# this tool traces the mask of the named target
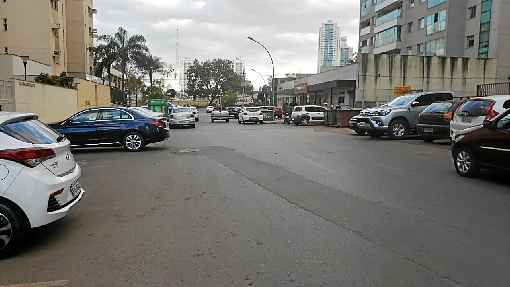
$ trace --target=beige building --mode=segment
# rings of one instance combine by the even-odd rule
[[[65,0],[66,11],[67,41],[67,51],[68,57],[67,68],[67,72],[74,74],[93,74],[93,54],[90,48],[93,47],[93,40],[97,32],[93,24],[93,17],[96,11],[93,7],[93,0]]]
[[[8,54],[13,54],[21,56],[28,56],[33,60],[51,66],[53,74],[59,74],[66,70],[67,59],[66,46],[66,11],[65,2],[61,0],[40,0],[36,1],[32,0],[18,0],[14,1],[0,1],[0,17],[1,21],[0,34],[0,46],[1,52]]]
[[[51,73],[57,75],[63,72],[84,75],[93,73],[93,56],[90,49],[93,45],[93,39],[96,33],[93,23],[93,17],[96,11],[93,7],[93,0],[9,0],[0,2],[0,52],[7,54],[12,54],[20,56],[29,56],[31,60],[53,67]]]

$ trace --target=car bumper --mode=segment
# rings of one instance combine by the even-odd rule
[[[438,139],[449,139],[450,137],[450,129],[449,125],[447,126],[441,125],[419,124],[417,126],[417,131],[420,136],[424,137],[428,137]]]
[[[49,224],[65,217],[73,207],[77,205],[83,197],[85,191],[81,186],[77,185],[81,176],[81,168],[77,164],[71,173],[63,177],[57,177],[50,172],[43,166],[40,165],[34,168],[23,168],[12,185],[4,196],[18,205],[23,210],[27,217],[32,228],[40,227]],[[71,191],[71,186],[76,186],[74,195]],[[63,192],[56,194],[59,191]]]
[[[352,129],[361,130],[359,131],[376,132],[385,133],[389,131],[389,129],[388,125],[384,123],[384,122],[381,118],[377,117],[357,117],[359,118],[352,119],[350,120],[349,125]]]
[[[177,126],[181,125],[183,126],[187,125],[191,125],[195,124],[195,117],[187,119],[173,120],[172,120],[168,123],[172,126]]]

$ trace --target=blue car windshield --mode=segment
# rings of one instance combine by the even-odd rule
[[[416,99],[416,95],[405,95],[407,96],[402,96],[395,99],[389,103],[388,102],[388,106],[395,107],[407,106],[408,105],[413,101]]]

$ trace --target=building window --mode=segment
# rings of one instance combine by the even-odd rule
[[[409,0],[409,6],[410,8],[414,8],[415,6],[415,0]]]
[[[491,26],[492,4],[492,0],[482,0],[481,7],[480,24],[479,45],[478,50],[479,48],[479,57],[483,58],[487,58],[489,56],[490,36]]]
[[[397,19],[401,16],[401,10],[402,9],[398,8],[376,18],[375,19],[375,26],[378,26],[391,21]]]
[[[412,55],[413,53],[413,47],[412,46],[408,46],[407,49],[407,53],[408,55]]]
[[[469,35],[471,36],[467,36],[467,47],[468,49],[473,47],[475,43],[475,40],[474,35]]]
[[[361,47],[366,47],[367,45],[367,40],[363,40],[362,42],[361,40]]]
[[[446,26],[447,11],[443,10],[431,15],[430,15],[426,17],[426,34],[428,35],[435,34],[433,33],[444,31],[446,28]]]
[[[407,26],[407,32],[410,33],[413,31],[413,22],[409,22]]]
[[[423,43],[419,43],[418,45],[417,43],[417,51],[418,55],[423,55]]]
[[[50,0],[51,7],[55,10],[59,11],[58,10],[58,0]]]
[[[477,13],[477,6],[471,6],[473,7],[469,7],[468,10],[469,19],[472,19],[476,17]]]
[[[368,15],[368,10],[370,6],[370,1],[368,0],[362,0],[361,3],[361,15],[362,17]]]
[[[425,27],[425,18],[423,17],[419,19],[419,29],[424,29]]]
[[[7,54],[9,53],[8,47],[4,47],[4,53]]]
[[[428,0],[428,8],[431,8],[441,4],[447,1],[445,0]]]
[[[8,27],[7,20],[5,17],[3,20],[3,25],[4,31],[8,31]]]
[[[383,46],[401,41],[401,30],[400,26],[395,26],[391,28],[383,31],[375,35],[375,47],[381,47]]]
[[[444,56],[446,55],[445,38],[440,38],[426,43],[425,52],[426,56]]]

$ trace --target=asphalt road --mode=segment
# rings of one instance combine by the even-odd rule
[[[29,242],[19,255],[0,262],[0,285],[35,282],[67,282],[68,286],[404,286],[510,286],[510,180],[506,174],[487,173],[482,178],[471,180],[458,177],[453,169],[447,144],[425,144],[418,140],[392,141],[353,136],[346,130],[321,127],[301,127],[278,125],[240,125],[236,122],[211,124],[204,121],[197,129],[173,129],[171,141],[149,147],[144,153],[132,154],[113,149],[79,151],[75,154],[83,169],[82,184],[88,192],[81,204],[65,219],[48,227],[34,231]]]

